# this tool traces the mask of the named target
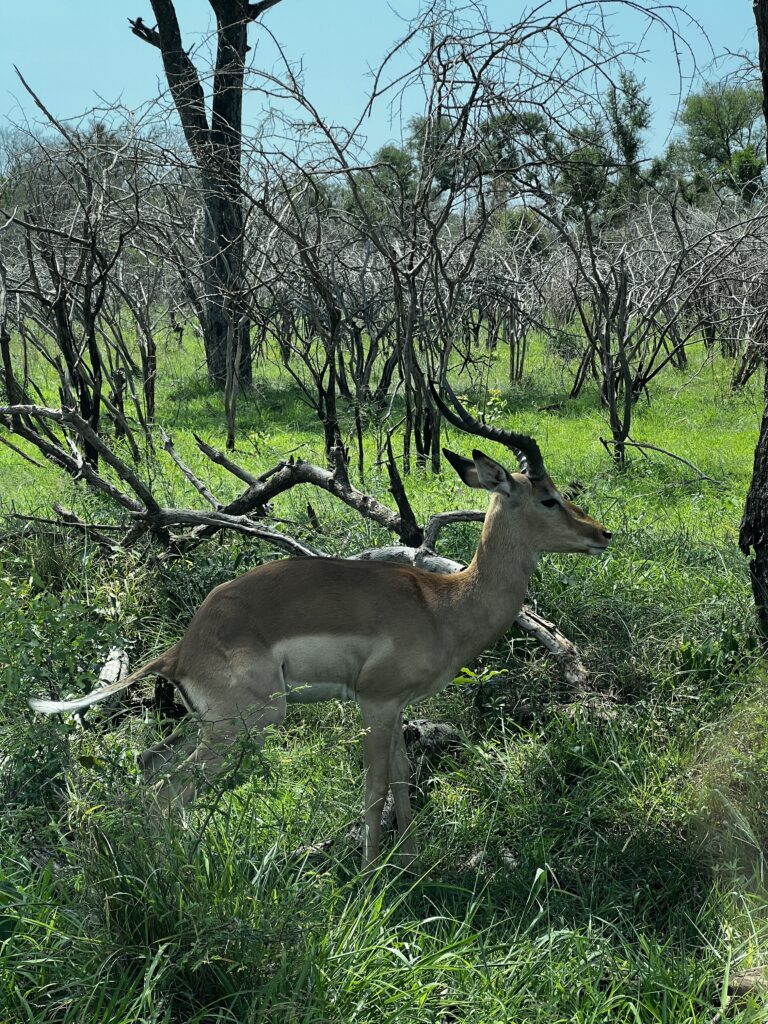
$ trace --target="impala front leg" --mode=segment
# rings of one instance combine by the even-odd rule
[[[380,848],[381,818],[390,780],[391,758],[394,730],[401,730],[401,705],[361,703],[365,732],[363,739],[363,758],[366,773],[364,807],[364,848],[362,864],[363,871],[368,870],[378,857]]]
[[[399,836],[399,853],[401,861],[405,864],[411,863],[416,854],[416,845],[412,830],[412,812],[409,787],[410,781],[410,765],[405,745],[405,740],[402,725],[402,709],[393,732],[390,756],[390,785],[392,792]]]

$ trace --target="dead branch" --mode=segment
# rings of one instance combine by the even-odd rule
[[[532,636],[557,658],[558,664],[565,679],[573,688],[576,693],[583,691],[588,683],[589,675],[576,646],[561,632],[555,624],[547,620],[527,606],[523,606],[515,624]]]
[[[458,522],[484,522],[485,513],[477,510],[455,510],[434,514],[428,521],[424,529],[423,547],[434,550],[439,532],[446,526]]]
[[[264,506],[278,495],[298,484],[307,483],[325,490],[352,508],[360,514],[399,536],[408,529],[403,525],[402,517],[376,499],[358,490],[346,480],[339,479],[337,474],[316,465],[291,458],[274,469],[267,479],[257,479],[244,493],[224,507],[222,511],[231,515],[247,514]]]
[[[160,37],[156,27],[151,28],[143,22],[143,18],[139,17],[135,19],[127,19],[131,28],[132,33],[142,40],[157,48],[160,48]]]
[[[386,439],[387,456],[387,466],[390,482],[390,489],[400,514],[401,528],[398,532],[404,544],[417,546],[422,544],[424,540],[423,532],[416,520],[399,472],[393,452],[390,433]]]
[[[17,446],[5,438],[0,436],[0,442],[22,458],[37,468],[44,468],[42,463],[38,462]]]
[[[224,453],[208,444],[197,434],[193,432],[193,436],[199,449],[213,462],[221,466],[233,475],[250,485],[255,485],[261,480],[265,479],[265,477],[256,477],[228,458]]]
[[[182,460],[175,450],[172,440],[161,427],[160,431],[163,449],[167,452],[183,474],[207,502],[217,511],[223,507],[221,502],[215,497],[209,489]]]
[[[249,21],[255,20],[268,10],[281,1],[279,0],[259,0],[259,2],[253,3],[248,3],[246,9],[246,15]]]
[[[216,531],[224,529],[243,534],[265,541],[294,556],[317,557],[328,557],[322,551],[279,532],[255,523],[246,516],[234,516],[221,511],[201,511],[173,508],[163,508],[158,511],[157,521],[167,529],[180,526],[209,527]],[[199,538],[199,531],[191,535],[171,536],[172,543],[177,547],[188,540]]]
[[[58,517],[58,522],[75,528],[82,532],[87,534],[94,540],[103,547],[113,551],[120,546],[119,541],[106,535],[104,530],[112,530],[117,529],[107,525],[94,526],[85,522],[72,511],[67,509],[55,501],[53,508]]]
[[[35,405],[0,406],[0,417],[10,417],[17,415],[51,420],[70,427],[94,448],[104,460],[144,503],[147,512],[159,512],[158,504],[148,487],[140,480],[128,464],[118,457],[91,425],[72,409],[56,409]],[[99,489],[105,490],[109,488],[117,494],[120,503],[134,512],[141,513],[143,509],[139,503],[110,485],[91,467],[85,464],[75,449],[71,456],[80,463],[78,475],[83,475]],[[34,438],[29,438],[39,447],[38,441]]]
[[[402,564],[412,565],[426,571],[449,574],[461,571],[465,567],[462,563],[436,555],[425,548],[413,548],[402,546],[386,546],[373,549],[368,549],[350,557],[360,560],[383,561],[392,561]]]
[[[138,513],[142,511],[141,505],[99,474],[90,464],[86,462],[74,444],[69,442],[70,452],[66,451],[60,442],[56,443],[50,441],[24,422],[17,421],[13,426],[13,431],[18,435],[37,447],[49,461],[68,472],[71,477],[76,480],[83,479],[95,490],[108,494],[115,502],[129,512]],[[16,409],[23,408],[39,408],[26,406],[4,407],[12,418]],[[0,407],[0,418],[4,414]]]
[[[723,482],[707,475],[692,463],[683,457],[669,451],[648,443],[636,442],[625,440],[623,443],[625,447],[632,447],[637,449],[654,451],[667,456],[685,465],[696,473],[702,479],[717,484],[722,484]],[[609,453],[612,443],[600,436],[600,441]]]
[[[124,545],[117,538],[113,539],[106,536],[102,530],[115,530],[124,535],[124,527],[119,526],[87,524],[73,513],[63,508],[56,503],[54,509],[60,518],[51,518],[14,512],[6,514],[8,518],[37,526],[45,526],[58,527],[65,526],[74,528],[85,534],[107,550],[114,551]]]

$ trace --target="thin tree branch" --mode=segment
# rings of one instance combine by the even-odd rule
[[[625,440],[622,442],[625,447],[633,447],[642,450],[648,450],[663,454],[673,459],[682,463],[694,471],[702,479],[717,484],[722,484],[723,482],[707,475],[692,463],[683,457],[654,445],[647,443]],[[614,443],[600,436],[600,441],[609,452]]]
[[[208,488],[183,461],[175,450],[171,439],[162,428],[160,430],[163,449],[167,452],[183,474],[207,502],[217,511],[222,509],[223,505]]]
[[[434,550],[439,532],[446,526],[458,522],[483,522],[485,518],[485,513],[477,510],[455,510],[434,514],[428,521],[424,529],[424,537],[422,547],[426,549]]]
[[[210,460],[226,469],[230,473],[250,485],[255,485],[267,478],[266,476],[257,477],[252,474],[227,457],[224,453],[203,441],[198,434],[192,433],[198,447]]]
[[[220,511],[202,511],[174,508],[165,508],[160,510],[158,520],[164,527],[169,528],[178,526],[211,527],[215,530],[226,529],[251,536],[270,543],[294,556],[319,557],[328,557],[320,550],[279,532],[257,524],[246,516],[233,516]],[[184,541],[186,537],[175,537],[175,541]]]
[[[246,7],[246,16],[249,21],[253,21],[260,17],[265,12],[280,2],[280,0],[259,0],[259,2],[253,3],[248,3]]]
[[[143,22],[143,18],[139,17],[135,19],[128,19],[132,33],[142,40],[157,48],[161,48],[160,35],[156,27],[151,28]]]

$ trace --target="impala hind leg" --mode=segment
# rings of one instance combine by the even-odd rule
[[[286,713],[286,697],[281,685],[277,684],[266,698],[252,692],[252,700],[248,701],[248,691],[237,693],[237,704],[220,702],[201,713],[201,725],[199,741],[191,754],[175,769],[171,778],[158,792],[158,800],[162,803],[177,801],[184,807],[193,800],[200,783],[210,785],[226,766],[224,762],[234,746],[245,741],[257,748],[263,747],[267,727],[281,725]]]
[[[390,782],[390,774],[392,767],[392,751],[395,744],[395,731],[401,732],[401,704],[381,704],[369,702],[361,702],[365,733],[363,739],[363,758],[366,773],[364,807],[364,848],[362,866],[364,871],[370,868],[379,855],[381,830],[381,816]],[[402,788],[398,787],[400,796],[402,802]],[[402,767],[399,761],[397,769],[401,772]]]
[[[199,735],[199,725],[184,720],[176,729],[157,743],[145,750],[136,758],[144,777],[144,781],[149,783],[161,772],[190,752],[197,746]]]

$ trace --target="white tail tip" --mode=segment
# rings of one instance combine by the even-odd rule
[[[40,699],[29,699],[28,704],[34,711],[45,714],[53,714],[71,711],[76,711],[81,709],[82,705],[80,701],[55,701]]]

